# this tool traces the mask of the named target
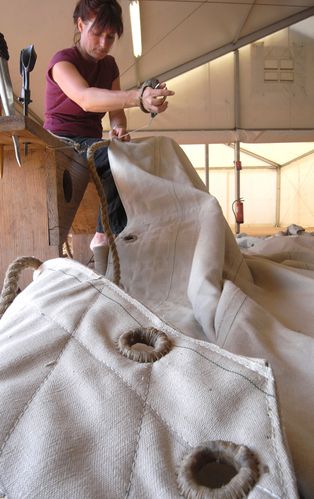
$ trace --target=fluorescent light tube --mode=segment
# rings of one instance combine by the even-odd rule
[[[133,51],[134,55],[136,58],[141,56],[142,52],[141,32],[140,13],[139,0],[130,0],[129,8],[130,8],[131,29],[132,33]]]

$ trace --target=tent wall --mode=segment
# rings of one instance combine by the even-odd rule
[[[314,210],[313,203],[314,181],[314,153],[296,160],[280,168],[280,174],[278,169],[257,167],[245,168],[241,171],[241,194],[244,204],[244,223],[250,225],[268,225],[286,227],[292,224],[297,224],[304,227],[314,227]],[[235,198],[235,176],[234,171],[231,167],[209,168],[209,192],[216,197],[220,204],[227,222],[232,226],[235,222],[232,210],[232,204]],[[195,167],[204,184],[206,181],[205,168]]]
[[[241,172],[241,196],[244,201],[244,223],[251,225],[276,225],[276,170],[270,169],[243,169]],[[218,169],[209,169],[209,192],[217,198],[227,221],[231,226],[236,222],[232,211],[232,204],[235,198],[235,178],[233,169],[220,168]],[[199,175],[205,184],[205,173],[204,169],[197,169]]]
[[[258,42],[240,50],[240,127],[248,129],[261,128],[277,129],[302,128],[314,128],[314,116],[312,111],[314,104],[314,46],[313,39],[299,32],[293,27],[283,30]]]
[[[306,227],[314,227],[314,208],[313,203],[314,181],[314,153],[306,157],[292,162],[288,165],[282,167],[281,172],[281,184],[280,207],[280,222],[283,227],[294,223]]]

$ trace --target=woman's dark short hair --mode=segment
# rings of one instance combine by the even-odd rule
[[[79,0],[76,5],[73,15],[73,19],[76,26],[79,17],[85,22],[95,17],[95,20],[92,26],[93,29],[100,33],[109,28],[115,30],[119,38],[121,37],[123,30],[122,10],[120,5],[117,0]]]

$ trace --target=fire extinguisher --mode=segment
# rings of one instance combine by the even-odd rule
[[[239,198],[241,199],[235,200],[232,204],[232,209],[235,217],[236,223],[241,224],[245,223],[244,222],[244,211],[243,198]]]

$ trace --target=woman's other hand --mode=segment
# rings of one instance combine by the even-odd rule
[[[110,139],[114,139],[113,138],[123,141],[130,141],[130,136],[125,127],[114,126],[112,130],[110,130],[109,135]]]

